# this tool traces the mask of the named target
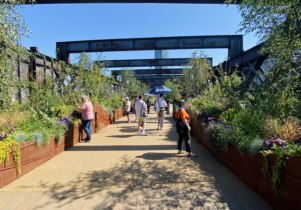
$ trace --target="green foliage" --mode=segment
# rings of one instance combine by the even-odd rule
[[[262,54],[266,54],[271,58],[277,58],[276,64],[271,72],[264,74],[268,78],[268,82],[260,87],[261,91],[254,95],[255,99],[260,99],[261,103],[259,105],[268,115],[287,118],[289,116],[293,115],[299,118],[301,117],[298,107],[300,107],[300,80],[297,72],[301,65],[301,58],[300,53],[301,41],[300,37],[301,29],[301,6],[300,1],[294,0],[242,0],[238,7],[243,19],[241,23],[241,27],[239,31],[245,31],[246,33],[255,32],[263,44]],[[233,2],[237,0],[230,0],[227,2]]]
[[[163,85],[167,87],[173,92],[164,95],[164,99],[170,101],[170,102],[179,101],[181,99],[180,84],[177,83],[172,81],[172,80],[169,79],[165,81],[165,85]]]
[[[254,139],[250,145],[249,152],[254,155],[255,155],[262,151],[263,149],[264,151],[264,141],[260,139],[255,139],[255,141]]]
[[[21,37],[27,37],[30,32],[29,28],[25,25],[25,21],[21,18],[23,17],[18,13],[19,6],[25,2],[21,0],[0,0],[0,66],[0,110],[6,109],[12,105],[13,101],[17,99],[18,90],[25,89],[27,83],[20,80],[17,73],[16,68],[18,66],[19,60],[28,60],[29,55],[27,49],[21,45]]]
[[[1,163],[5,162],[9,160],[9,152],[10,142],[9,142],[6,140],[2,141],[0,141],[0,163]]]
[[[217,123],[217,124],[210,125],[206,130],[207,135],[209,135],[210,142],[211,142],[214,148],[218,151],[227,150],[229,146],[236,145],[240,143],[241,148],[243,148],[244,137],[242,131],[239,129],[234,129],[229,125],[225,125],[221,123]]]
[[[263,159],[263,166],[262,171],[265,177],[266,180],[271,175],[269,171],[269,154],[270,154],[274,153],[270,150],[266,151],[263,151],[262,155],[263,154],[264,161]]]
[[[26,135],[23,133],[22,132],[18,133],[15,137],[15,138],[18,142],[23,143],[26,141]]]
[[[17,172],[18,173],[16,174],[21,173],[21,159],[20,144],[17,142],[12,141],[10,145],[12,153],[13,153],[13,159],[15,166],[15,168]]]
[[[144,93],[150,92],[150,88],[140,81],[135,78],[135,72],[132,70],[123,70],[120,75],[121,79],[119,82],[120,88],[118,91],[118,92],[122,93],[121,97],[123,98],[127,96],[131,99],[137,98],[140,95]]]
[[[32,140],[36,142],[37,145],[42,145],[43,143],[43,135],[40,133],[36,132],[32,134]]]

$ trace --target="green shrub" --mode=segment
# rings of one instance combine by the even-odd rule
[[[43,134],[36,132],[32,134],[32,140],[35,141],[37,145],[42,145],[43,143]]]
[[[25,142],[27,137],[26,136],[25,134],[20,132],[21,133],[17,133],[17,136],[16,134],[15,138],[18,142],[23,143]]]
[[[255,139],[250,145],[249,152],[254,155],[258,154],[258,153],[264,149],[264,141],[259,139]]]

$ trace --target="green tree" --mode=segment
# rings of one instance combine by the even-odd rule
[[[173,79],[175,80],[171,80],[169,79],[165,81],[165,85],[163,85],[167,87],[173,92],[164,95],[164,98],[167,100],[172,102],[180,100],[181,98],[180,84],[178,82],[176,78]]]
[[[121,81],[119,81],[120,90],[124,93],[124,96],[127,96],[131,98],[136,98],[137,96],[150,91],[149,88],[149,87],[139,80],[136,79],[134,75],[135,75],[135,72],[132,70],[123,70],[121,73]]]
[[[181,93],[184,98],[194,97],[195,96],[200,94],[205,90],[208,85],[210,80],[213,76],[212,68],[209,65],[207,60],[207,56],[205,55],[201,52],[199,57],[197,52],[194,52],[191,57],[188,64],[184,67],[182,74],[182,76],[177,79],[180,85],[181,89]]]
[[[301,40],[301,2],[298,0],[242,0],[238,7],[243,19],[241,23],[241,27],[239,31],[245,31],[246,33],[255,32],[259,38],[259,42],[262,42],[264,47],[261,53],[267,54],[271,57],[277,58],[277,62],[272,71],[266,74],[269,80],[266,84],[262,86],[261,91],[257,92],[257,96],[261,101],[260,105],[273,115],[285,115],[296,114],[300,115],[298,110],[300,106],[300,93],[299,70],[301,66],[301,58],[300,54]],[[237,0],[230,0],[227,2],[234,2]]]
[[[17,68],[20,60],[29,60],[29,54],[26,48],[22,46],[21,37],[28,37],[31,32],[25,23],[18,11],[19,6],[25,2],[24,0],[0,0],[0,109],[4,109],[8,108],[12,104],[13,100],[19,93],[21,89],[26,90],[24,89],[27,85],[26,81],[22,83],[18,77]]]

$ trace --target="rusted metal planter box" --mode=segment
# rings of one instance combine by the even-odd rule
[[[255,156],[248,153],[241,154],[236,146],[233,146],[225,152],[218,152],[210,146],[210,142],[206,139],[204,124],[195,117],[193,117],[191,121],[192,135],[223,163],[239,178],[249,187],[254,191],[271,206],[275,210],[301,209],[301,157],[293,156],[288,157],[283,175],[283,181],[281,185],[277,190],[278,197],[272,187],[270,178],[265,179],[263,172],[261,171],[263,167],[263,158],[262,154],[258,154]],[[269,156],[269,171],[272,172],[273,167],[274,167],[278,156],[274,154]],[[174,118],[176,119],[175,113]]]
[[[51,139],[47,145],[41,146],[37,146],[35,142],[31,141],[24,143],[20,144],[21,160],[21,174],[17,174],[16,170],[14,166],[12,153],[10,153],[9,160],[7,162],[0,164],[0,188],[1,188],[12,182],[22,176],[64,151],[80,142],[80,141],[86,137],[86,135],[81,125],[73,125],[65,134],[60,142],[56,143],[55,139]],[[95,113],[95,117],[92,123],[92,133],[94,133],[110,124],[110,118],[109,114],[104,111],[99,105],[95,105],[94,108]]]

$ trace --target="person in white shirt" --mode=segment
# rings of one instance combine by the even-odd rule
[[[143,97],[141,94],[139,97],[139,102],[138,100],[135,104],[136,113],[136,117],[138,120],[138,125],[139,135],[147,135],[147,133],[145,131],[146,117],[142,117],[140,116],[141,114],[141,110],[144,109],[147,113],[147,106],[146,104],[143,100],[142,101]],[[143,127],[142,131],[140,126],[141,124],[141,123],[142,121],[142,129]]]
[[[163,130],[164,128],[164,111],[166,110],[167,104],[165,100],[163,98],[163,94],[160,94],[160,98],[157,100],[156,101],[155,105],[157,113],[158,123],[158,130]]]
[[[131,123],[130,118],[130,112],[131,104],[129,100],[129,97],[126,97],[125,100],[126,101],[125,110],[128,122],[126,122],[130,124]]]

